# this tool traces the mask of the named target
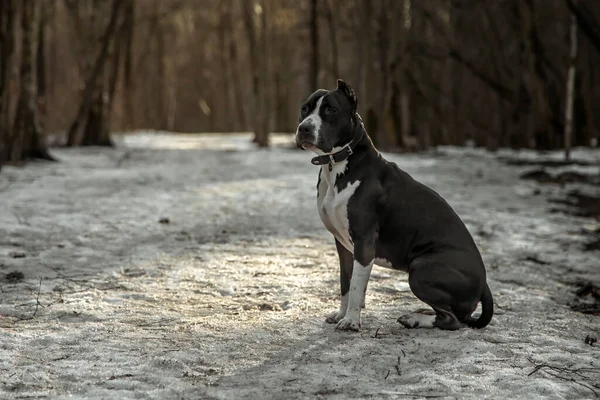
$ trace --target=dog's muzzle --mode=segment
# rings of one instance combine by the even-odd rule
[[[297,129],[296,136],[296,143],[298,147],[304,150],[312,150],[316,148],[316,138],[314,132],[314,127],[312,124],[304,122],[299,125]]]

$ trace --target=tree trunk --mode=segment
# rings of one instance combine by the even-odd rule
[[[318,40],[319,36],[318,27],[318,0],[311,0],[310,15],[310,42],[311,46],[310,53],[310,81],[311,91],[316,90],[319,86],[318,80],[319,70],[319,45]]]
[[[231,19],[231,6],[230,1],[222,1],[220,5],[220,18],[218,30],[219,46],[219,52],[220,74],[219,78],[223,86],[223,95],[219,97],[221,101],[219,113],[219,118],[222,123],[221,130],[228,132],[233,131],[233,119],[226,116],[233,108],[230,97],[231,91],[231,81],[229,77],[230,60],[228,58],[228,45],[230,32],[232,28],[230,23]]]
[[[46,131],[46,123],[45,125],[47,107],[46,103],[47,93],[46,68],[46,60],[45,56],[46,40],[45,29],[47,17],[46,2],[40,2],[40,12],[36,54],[36,68],[37,90],[37,95],[38,117],[40,127],[42,131]]]
[[[265,73],[266,65],[262,65],[265,57],[266,59],[266,48],[259,49],[259,45],[257,37],[257,29],[255,19],[261,26],[261,44],[265,44],[266,35],[265,16],[264,18],[265,9],[258,4],[255,5],[254,0],[245,0],[243,3],[243,14],[244,24],[246,29],[249,48],[250,65],[252,80],[253,108],[252,112],[253,116],[253,129],[255,135],[253,141],[261,147],[268,147],[268,132],[265,131],[266,126],[264,122],[266,120],[265,99],[265,88],[262,79]]]
[[[242,83],[243,81],[241,78],[238,64],[236,40],[231,40],[229,44],[230,64],[230,75],[233,81],[233,89],[238,118],[237,130],[243,130],[247,129],[246,115],[244,106],[245,106]]]
[[[106,146],[113,146],[108,126],[110,116],[108,112],[109,91],[105,79],[107,60],[115,40],[121,8],[124,3],[123,0],[114,0],[111,7],[109,21],[100,39],[101,47],[96,58],[92,64],[91,70],[86,80],[78,113],[68,132],[67,146],[89,146],[93,145]]]
[[[1,0],[0,3],[0,166],[9,160],[9,133],[11,130],[11,123],[9,101],[9,88],[11,63],[15,45],[14,25],[15,13],[15,4],[13,0]]]
[[[325,4],[327,24],[328,28],[330,45],[331,49],[331,71],[335,80],[341,78],[340,74],[339,65],[338,46],[335,21],[333,17],[334,13],[332,9],[334,7],[331,3],[331,0],[325,0]],[[334,5],[338,5],[337,1],[333,0]]]
[[[260,135],[257,144],[261,147],[268,147],[269,143],[269,136],[271,117],[271,101],[273,93],[269,85],[270,67],[270,49],[271,31],[270,20],[266,14],[271,12],[270,0],[262,0],[263,10],[261,14],[261,41],[262,65],[260,66],[261,82],[261,110],[262,108],[261,116]]]
[[[565,159],[566,161],[570,161],[571,142],[573,129],[574,90],[576,70],[576,62],[578,49],[577,36],[577,22],[575,16],[571,16],[570,37],[570,63],[568,71],[566,94],[565,119],[564,137]]]
[[[411,20],[411,14],[412,0],[402,0],[402,18],[399,20],[402,25],[400,44],[398,44],[400,48],[398,53],[399,63],[398,69],[399,77],[399,95],[400,119],[401,123],[397,142],[400,147],[407,149],[414,149],[416,141],[412,136],[412,121],[410,109],[410,93],[406,71],[408,67],[407,53],[406,49],[412,25]]]
[[[523,57],[524,64],[522,67],[522,87],[526,94],[525,98],[530,100],[525,103],[528,107],[524,110],[519,106],[516,112],[526,111],[520,115],[522,119],[520,122],[518,131],[521,131],[516,136],[514,145],[519,148],[526,146],[531,141],[535,134],[536,126],[536,91],[537,79],[534,68],[535,62],[535,56],[531,39],[531,32],[533,28],[533,13],[532,4],[528,1],[519,0],[519,5],[521,21],[521,45],[524,51]]]
[[[252,128],[254,132],[253,142],[257,143],[259,139],[260,133],[259,131],[261,107],[261,94],[259,70],[259,58],[256,34],[254,0],[243,0],[243,17],[249,49],[251,83],[252,97],[252,108],[251,112],[252,116]]]
[[[125,31],[124,44],[124,66],[123,77],[124,115],[124,121],[122,124],[125,130],[130,130],[134,124],[133,102],[132,95],[134,91],[132,75],[133,49],[133,45],[135,25],[135,4],[133,0],[129,0],[126,6],[124,24]]]
[[[107,101],[107,119],[109,122],[113,106],[119,74],[123,49],[123,44],[125,31],[125,27],[122,25],[118,31],[111,47],[108,58],[110,62],[107,84],[108,86],[106,91],[108,95]]]
[[[375,112],[376,120],[375,126],[371,126],[371,129],[378,129],[369,132],[377,141],[378,147],[383,150],[388,150],[391,146],[390,139],[387,133],[387,118],[388,95],[390,91],[390,62],[389,58],[391,50],[393,47],[390,42],[394,35],[389,32],[390,28],[388,22],[389,4],[385,1],[381,1],[377,18],[378,22],[377,37],[377,57],[379,69],[378,74],[379,78],[379,89],[377,90],[375,102],[377,111]],[[392,7],[398,6],[396,1]]]
[[[381,149],[392,149],[397,147],[398,142],[403,143],[402,139],[398,140],[400,130],[398,110],[393,108],[398,104],[397,98],[393,99],[396,95],[394,91],[398,86],[397,70],[403,73],[403,65],[405,58],[405,37],[404,26],[401,22],[403,17],[404,1],[382,1],[378,19],[379,23],[378,38],[378,55],[380,86],[376,96],[377,119],[379,123],[377,123],[378,132],[373,132],[377,137]]]
[[[401,123],[401,132],[403,144],[406,148],[410,147],[409,143],[411,138],[412,133],[411,129],[412,123],[410,109],[410,96],[406,87],[406,85],[403,85],[400,95]]]
[[[456,106],[453,102],[452,99],[456,84],[454,67],[452,59],[448,55],[443,62],[441,69],[442,73],[441,88],[443,95],[439,97],[439,104],[443,120],[442,122],[441,133],[442,140],[444,145],[452,144],[456,144],[456,120],[454,111]],[[447,38],[450,43],[454,44],[453,35],[454,31],[453,0],[448,0],[446,9],[448,14],[446,26]]]
[[[49,160],[54,160],[47,152],[47,148],[41,136],[38,120],[37,107],[36,57],[37,51],[38,31],[40,24],[40,3],[35,0],[21,0],[22,58],[20,66],[20,91],[15,120],[7,148],[9,162],[15,162],[37,158]]]
[[[598,53],[600,53],[600,25],[595,20],[593,16],[578,8],[577,0],[565,0],[566,4],[573,16],[575,16],[579,27],[584,35],[587,37]]]
[[[359,76],[358,95],[362,103],[362,109],[366,115],[365,123],[367,132],[376,131],[378,122],[375,117],[373,108],[371,92],[374,85],[373,79],[374,75],[373,70],[373,59],[372,57],[373,49],[371,37],[372,27],[373,5],[371,0],[362,0],[359,5],[360,9],[360,28],[357,32],[358,37],[359,57],[357,57],[359,65]]]
[[[158,87],[157,106],[157,116],[159,129],[164,130],[168,129],[168,116],[167,103],[168,99],[167,88],[167,79],[165,63],[166,63],[165,50],[165,31],[160,20],[158,18],[158,14],[159,0],[155,4],[157,9],[154,23],[156,24],[154,38],[156,45],[156,57],[155,61],[157,69],[157,79],[155,83]]]

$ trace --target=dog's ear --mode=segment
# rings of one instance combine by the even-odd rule
[[[357,105],[357,97],[355,92],[350,85],[349,85],[341,79],[337,79],[337,90],[344,94],[349,100],[353,106],[355,111],[356,111]]]

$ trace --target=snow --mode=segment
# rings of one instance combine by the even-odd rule
[[[447,146],[438,146],[437,150],[447,155],[496,158],[507,158],[524,161],[554,161],[559,162],[564,160],[565,155],[563,150],[557,150],[539,151],[531,149],[518,149],[500,148],[493,152],[487,152],[484,148]],[[600,148],[582,147],[575,147],[571,149],[570,156],[572,161],[576,161],[584,163],[596,164],[600,164]]]
[[[291,136],[277,135],[271,150],[254,149],[247,134],[190,136],[156,132],[122,136],[116,149],[85,148],[52,150],[61,163],[33,163],[21,168],[5,167],[0,174],[0,276],[19,270],[26,278],[16,283],[0,277],[0,398],[178,398],[236,399],[241,398],[417,398],[431,395],[442,398],[544,398],[589,399],[600,395],[600,347],[584,344],[585,335],[600,336],[599,318],[574,312],[568,307],[577,280],[600,282],[599,252],[581,252],[587,234],[581,228],[591,220],[548,211],[550,197],[560,195],[560,188],[517,179],[526,168],[504,165],[495,155],[475,149],[444,149],[443,153],[385,156],[445,197],[467,224],[483,254],[497,310],[492,324],[481,330],[404,329],[395,319],[423,306],[410,292],[405,274],[380,267],[373,268],[360,333],[338,332],[323,319],[339,306],[338,262],[333,241],[320,222],[316,208],[316,168],[310,164],[310,154],[291,149]],[[589,160],[600,159],[597,151],[582,151]]]

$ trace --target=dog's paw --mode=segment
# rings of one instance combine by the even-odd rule
[[[422,314],[418,313],[412,313],[401,316],[396,321],[401,324],[407,328],[432,328],[435,320],[435,315]]]
[[[397,319],[397,322],[403,325],[404,327],[409,328],[417,328],[418,326],[418,321],[414,316],[410,314],[407,314],[402,316]]]
[[[327,323],[332,324],[337,323],[344,318],[345,314],[345,313],[340,311],[336,311],[327,315],[325,320],[326,322]]]
[[[338,330],[349,331],[347,330],[355,331],[359,331],[360,327],[360,318],[346,318],[348,317],[341,319],[336,326],[336,329]]]

